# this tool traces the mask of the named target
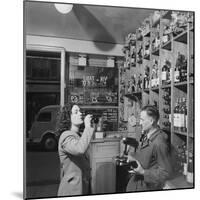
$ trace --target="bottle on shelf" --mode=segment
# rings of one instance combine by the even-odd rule
[[[162,85],[168,84],[169,82],[169,69],[171,65],[171,63],[166,59],[165,58],[164,64],[162,68],[162,71],[161,75]]]
[[[188,164],[187,173],[187,177],[186,178],[188,183],[193,183],[193,179],[194,173],[193,175],[194,170],[193,155],[192,151],[191,153],[190,151],[188,154]]]
[[[187,60],[185,56],[186,55],[184,55],[179,52],[178,51],[178,55],[176,61],[176,65],[175,67],[177,75],[179,72],[179,76],[178,80],[176,77],[176,81],[173,82],[180,82],[187,81]]]
[[[174,83],[176,83],[180,82],[180,72],[179,67],[180,66],[176,65],[174,71]]]
[[[179,123],[179,100],[177,97],[177,100],[175,104],[174,111],[174,131],[178,131]]]
[[[182,123],[181,122],[181,126],[182,124],[181,129],[182,132],[187,132],[187,109],[186,98],[183,97],[182,100],[182,104],[181,108],[182,118],[181,117]]]
[[[148,65],[146,65],[145,68],[145,72],[143,82],[143,87],[144,89],[148,89],[149,87],[149,76],[150,70]]]
[[[148,40],[145,44],[144,53],[144,57],[145,59],[149,59],[150,57],[150,49],[149,51],[150,47],[150,40]]]
[[[186,144],[184,141],[181,148],[182,148],[182,154],[181,152],[182,157],[183,169],[183,175],[186,176],[187,174],[187,151]]]
[[[137,36],[137,40],[142,40],[143,38],[142,29],[140,28],[138,28]]]
[[[139,48],[137,54],[137,63],[142,64],[142,49],[143,49],[141,44],[140,43]]]
[[[171,33],[172,31],[169,25],[165,25],[163,31],[162,41],[162,45],[163,45],[168,42],[171,38]]]
[[[151,78],[151,86],[152,88],[157,87],[159,86],[159,82],[158,69],[158,62],[155,58],[153,61],[152,71]]]
[[[137,84],[137,92],[140,92],[142,89],[142,75],[140,74],[138,75]]]

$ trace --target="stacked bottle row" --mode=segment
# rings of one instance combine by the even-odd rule
[[[163,102],[163,114],[162,127],[164,127],[166,129],[170,130],[171,122],[171,94],[170,96],[171,92],[171,88],[166,88],[164,89],[163,90],[163,96],[162,94]]]
[[[182,98],[177,98],[177,100],[175,104],[174,111],[174,131],[177,132],[187,132],[187,105],[186,98],[184,97]]]
[[[187,181],[189,183],[193,183],[194,169],[194,163],[193,152],[187,150],[186,144],[184,141],[182,144],[177,146],[178,154],[177,153],[178,158],[177,163],[179,165],[177,165],[175,170],[178,170],[178,173],[183,175]],[[187,159],[188,157],[188,161],[187,163]]]

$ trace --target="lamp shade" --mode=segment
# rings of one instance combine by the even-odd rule
[[[57,11],[63,14],[67,14],[68,13],[72,10],[73,6],[72,4],[55,4],[57,3],[54,4],[56,9],[57,9]]]

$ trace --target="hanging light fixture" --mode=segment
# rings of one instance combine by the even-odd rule
[[[55,3],[54,5],[58,12],[63,13],[61,14],[66,14],[70,12],[72,10],[73,6],[73,4],[59,4]]]

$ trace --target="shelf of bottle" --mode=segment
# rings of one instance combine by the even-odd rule
[[[187,31],[188,30],[184,31],[178,35],[174,37],[174,41],[175,41],[181,42],[187,44]]]
[[[187,85],[187,81],[183,81],[183,82],[174,83],[174,86],[186,86]]]
[[[171,40],[169,40],[169,41],[162,45],[161,48],[167,50],[169,50],[170,52],[172,44]]]
[[[152,55],[160,56],[159,55],[159,48],[155,49],[157,50],[152,51]]]
[[[171,84],[166,84],[168,85],[162,85],[161,88],[163,89],[172,87],[171,86]]]

